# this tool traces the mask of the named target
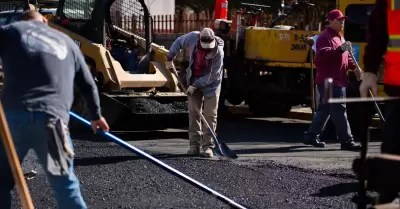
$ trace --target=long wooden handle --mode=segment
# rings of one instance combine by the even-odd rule
[[[314,115],[316,111],[316,106],[317,108],[316,101],[315,85],[314,78],[314,60],[313,62],[314,57],[313,52],[312,45],[310,45],[310,54],[311,64],[310,71],[311,69],[310,78],[311,96],[311,104],[312,114]]]
[[[32,201],[26,182],[23,176],[21,165],[16,152],[9,129],[4,112],[3,107],[0,102],[0,136],[10,165],[11,171],[15,181],[18,193],[20,197],[22,205],[24,209],[34,209]]]

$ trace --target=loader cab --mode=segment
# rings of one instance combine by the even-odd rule
[[[115,35],[113,32],[115,26],[126,25],[130,25],[132,29],[134,23],[132,22],[138,23],[134,26],[139,26],[143,34],[143,38],[151,37],[151,30],[145,30],[150,27],[150,20],[149,22],[150,15],[144,0],[60,0],[58,6],[55,23],[60,25],[90,40],[95,43],[104,44],[107,36],[111,36]],[[116,38],[122,38],[120,37],[110,37],[111,39]],[[123,18],[127,17],[127,20],[123,19]],[[122,21],[119,20],[122,16]]]
[[[102,44],[105,38],[105,34],[102,29],[104,24],[104,20],[101,16],[103,9],[104,1],[88,0],[60,0],[58,6],[56,16],[57,17],[54,21],[54,23],[60,25],[74,33],[75,33],[84,37],[95,43]]]
[[[17,8],[13,10],[1,11],[0,14],[0,26],[6,25],[20,20],[20,17],[24,10],[22,8],[18,8],[17,6]],[[38,11],[43,15],[55,14],[56,12],[56,8],[42,8]]]
[[[149,73],[149,68],[151,56],[150,47],[151,42],[150,15],[144,0],[60,0],[58,6],[56,18],[53,22],[57,25],[85,38],[94,43],[103,45],[110,53],[113,58],[120,63],[124,70],[136,74],[145,74]],[[121,31],[116,31],[123,28],[126,32],[127,27],[131,35],[121,35]],[[139,44],[137,39],[142,39],[143,44]],[[82,41],[87,42],[84,40],[77,40],[79,46]],[[132,34],[140,34],[135,36]]]

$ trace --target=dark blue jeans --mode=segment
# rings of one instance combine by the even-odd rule
[[[57,202],[58,208],[63,209],[86,209],[87,207],[82,197],[79,182],[73,171],[73,158],[68,158],[70,165],[68,168],[68,174],[60,175],[55,175],[51,173],[46,169],[48,165],[50,154],[48,150],[49,145],[48,141],[53,137],[49,131],[50,123],[51,119],[56,117],[44,113],[17,111],[9,111],[5,110],[8,124],[19,159],[21,163],[30,149],[34,150],[38,158],[40,163],[46,172],[48,181],[52,188],[54,196]],[[11,209],[11,191],[14,187],[14,180],[10,170],[9,164],[2,145],[0,148],[0,209]],[[71,139],[68,134],[69,148],[73,151]]]
[[[334,104],[323,104],[324,92],[324,87],[321,85],[316,85],[319,93],[319,103],[317,111],[315,115],[309,128],[306,133],[306,137],[311,138],[318,138],[323,130],[329,118],[331,118],[335,126],[337,136],[342,144],[354,139],[353,138],[350,126],[347,118],[346,103]],[[346,88],[342,87],[333,87],[332,97],[337,98],[346,98]]]
[[[398,101],[389,101],[385,104],[385,108],[384,115],[386,121],[385,124],[383,131],[383,141],[381,147],[381,152],[383,153],[394,154],[400,155],[400,130],[399,132],[400,124],[400,102]]]

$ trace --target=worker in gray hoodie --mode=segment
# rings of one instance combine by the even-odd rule
[[[213,157],[212,148],[216,147],[211,134],[207,132],[206,125],[201,123],[201,119],[197,112],[201,109],[204,102],[204,109],[203,113],[206,120],[213,130],[216,131],[217,121],[217,113],[223,73],[223,62],[224,52],[223,50],[224,44],[223,40],[215,35],[212,29],[205,28],[200,31],[194,31],[181,36],[173,43],[167,55],[166,69],[174,68],[173,60],[180,51],[185,49],[189,49],[190,59],[189,66],[186,70],[186,79],[188,100],[189,118],[189,139],[190,147],[188,153],[190,155],[198,155],[206,157]]]

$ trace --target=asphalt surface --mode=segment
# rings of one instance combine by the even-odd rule
[[[171,166],[201,182],[220,193],[249,208],[356,208],[350,200],[356,191],[356,180],[349,170],[313,170],[278,164],[270,161],[251,159],[231,161],[222,161],[208,160],[180,155],[163,155],[157,154],[156,157]],[[90,208],[229,208],[228,206],[207,193],[197,189],[183,181],[130,152],[100,137],[95,137],[89,132],[73,133],[75,151],[77,155],[75,162],[75,171],[81,182],[82,189],[85,200]],[[37,163],[35,156],[30,153],[24,162],[23,167],[24,172],[34,168],[38,173],[36,177],[28,182],[32,196],[37,208],[55,208],[55,202],[52,196],[43,172]],[[13,208],[20,208],[18,198],[14,190]],[[222,127],[227,126],[231,122],[220,122]],[[145,138],[144,134],[139,134],[136,139]]]

